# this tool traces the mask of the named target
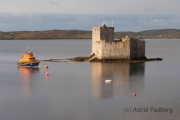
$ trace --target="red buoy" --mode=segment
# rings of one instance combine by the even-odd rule
[[[47,77],[49,74],[47,71],[46,73]]]
[[[48,68],[48,66],[45,66],[45,68]]]
[[[136,93],[133,93],[133,96],[136,96]]]
[[[119,83],[117,79],[116,84],[118,84]]]

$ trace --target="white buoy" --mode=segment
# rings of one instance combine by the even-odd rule
[[[109,83],[113,81],[109,79],[108,79],[104,81],[107,83]]]

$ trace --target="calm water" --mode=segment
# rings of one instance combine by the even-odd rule
[[[134,64],[126,63],[100,63],[78,62],[42,62],[41,65],[48,65],[50,69],[46,69],[40,66],[39,69],[34,69],[20,68],[16,66],[16,62],[25,51],[27,46],[34,46],[34,53],[37,59],[64,58],[80,56],[88,56],[91,51],[91,40],[33,40],[31,41],[10,40],[6,41],[0,41],[0,116],[0,120],[131,120],[169,120],[180,119],[180,63],[180,40],[146,40],[146,57],[151,58],[160,57],[164,59],[163,61],[158,61]],[[111,79],[112,83],[105,83],[104,79]],[[132,96],[133,92],[137,93],[136,97]],[[44,75],[49,71],[49,76]],[[122,80],[124,84],[120,84]],[[156,108],[160,111],[155,111]]]

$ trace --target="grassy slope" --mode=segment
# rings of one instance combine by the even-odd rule
[[[138,32],[116,32],[115,37],[118,36],[116,37],[131,36],[135,37],[139,36],[143,38],[180,38],[180,29],[158,29],[156,30],[149,30]]]
[[[49,30],[45,31],[23,31],[5,32],[0,32],[0,38],[1,40],[14,39],[91,39],[92,35],[92,33],[91,31],[75,30]],[[180,38],[180,29],[160,29],[158,30],[149,30],[138,32],[115,32],[114,36],[116,37],[114,38],[121,38],[126,36],[135,37],[139,36],[142,38],[176,38]]]

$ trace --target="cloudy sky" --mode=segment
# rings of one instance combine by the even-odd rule
[[[173,28],[180,29],[180,0],[0,0],[0,31],[6,31],[37,30],[45,30],[62,29],[67,30],[72,29],[87,30],[91,30],[93,26],[98,26],[102,24],[106,24],[108,26],[112,26],[112,20],[116,31],[140,31],[154,29],[160,29]]]

